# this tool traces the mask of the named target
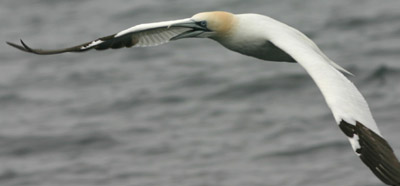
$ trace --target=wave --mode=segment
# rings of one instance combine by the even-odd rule
[[[305,85],[309,85],[312,83],[311,79],[306,73],[302,74],[280,75],[272,77],[266,77],[250,80],[252,81],[235,83],[227,86],[222,89],[207,96],[207,99],[233,99],[242,98],[245,96],[254,96],[260,94],[264,94],[271,91],[294,91],[300,88],[304,88]]]
[[[341,148],[348,148],[348,142],[343,140],[341,141],[333,141],[322,143],[320,143],[304,147],[291,149],[282,151],[273,152],[268,154],[268,156],[280,156],[278,157],[287,156],[293,156],[302,155],[313,154],[319,151],[326,151],[326,149]]]
[[[0,182],[3,182],[17,178],[19,175],[19,173],[18,173],[13,170],[6,170],[0,173]]]
[[[89,150],[93,150],[100,149],[109,148],[113,146],[118,142],[110,136],[102,133],[85,133],[87,134],[73,135],[47,136],[32,136],[10,137],[1,136],[0,139],[0,155],[5,156],[23,156],[35,154],[52,153],[59,153],[72,152],[77,153]]]
[[[14,93],[8,93],[6,94],[0,95],[0,105],[1,103],[4,107],[5,104],[11,104],[24,103],[28,101],[28,100],[22,97],[18,94]]]
[[[385,83],[387,78],[398,78],[400,75],[400,68],[390,67],[386,65],[381,65],[377,67],[371,72],[370,72],[366,78],[364,78],[364,82],[369,82],[378,80],[379,81],[383,84]]]
[[[268,152],[261,154],[257,155],[252,159],[261,159],[273,157],[277,157],[284,158],[296,156],[304,156],[317,153],[320,152],[328,152],[326,151],[330,149],[333,150],[343,149],[347,149],[349,146],[348,142],[344,140],[340,140],[342,141],[329,141],[301,147],[296,147],[292,148],[288,147],[284,150],[279,150],[272,152]]]
[[[364,16],[360,17],[350,17],[346,16],[341,19],[337,17],[333,17],[336,19],[328,20],[324,27],[325,28],[344,28],[346,29],[354,27],[369,26],[375,24],[379,24],[391,22],[399,22],[400,18],[400,15],[396,14],[392,14],[382,13],[381,15],[377,15],[373,17]]]

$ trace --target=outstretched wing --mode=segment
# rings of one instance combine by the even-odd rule
[[[63,53],[68,52],[83,52],[92,49],[101,50],[110,49],[108,48],[116,49],[124,47],[130,47],[134,46],[139,47],[154,46],[162,44],[168,42],[176,36],[185,32],[186,32],[192,29],[187,27],[182,27],[170,26],[182,22],[188,21],[188,19],[182,19],[182,20],[159,22],[155,23],[141,24],[122,31],[118,33],[104,37],[99,38],[95,40],[71,47],[60,49],[52,49],[48,50],[42,49],[36,49],[32,48],[27,45],[21,40],[21,45],[9,42],[7,44],[26,52],[42,55],[46,55]]]
[[[385,183],[389,185],[400,185],[400,164],[392,149],[385,139],[381,136],[380,132],[373,118],[367,103],[364,98],[358,90],[342,73],[337,70],[337,65],[333,65],[334,63],[328,59],[312,41],[299,31],[282,24],[278,29],[283,30],[274,30],[268,32],[271,42],[291,56],[301,65],[305,68],[320,89],[328,105],[331,110],[338,125],[348,138],[354,151],[361,159],[372,171],[375,175]]]

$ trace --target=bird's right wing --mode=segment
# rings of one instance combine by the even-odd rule
[[[281,24],[281,30],[270,32],[268,36],[271,42],[295,59],[309,74],[315,82],[321,91],[328,105],[331,110],[338,125],[348,138],[355,152],[367,166],[371,169],[374,174],[386,184],[400,186],[400,164],[392,149],[385,139],[381,136],[380,132],[373,118],[367,103],[364,98],[358,90],[332,63],[320,50],[313,42],[300,32],[290,27]]]
[[[180,19],[182,20],[169,21],[136,25],[136,26],[130,28],[109,36],[99,38],[95,40],[71,47],[59,49],[52,49],[48,50],[40,49],[36,49],[32,48],[27,45],[21,40],[21,45],[9,42],[7,44],[26,52],[42,55],[46,55],[63,53],[68,52],[81,52],[86,51],[91,49],[102,50],[111,48],[116,49],[124,47],[130,47],[135,46],[139,47],[154,46],[162,44],[167,42],[179,35],[188,31],[192,30],[191,28],[179,26],[170,26],[186,22],[190,19]]]

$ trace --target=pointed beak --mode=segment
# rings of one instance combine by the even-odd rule
[[[186,19],[181,22],[170,25],[170,27],[179,27],[188,28],[192,29],[179,34],[171,39],[171,40],[175,40],[185,38],[199,38],[208,37],[209,34],[213,32],[212,31],[208,29],[206,25],[203,25],[199,22],[197,22],[192,19]]]

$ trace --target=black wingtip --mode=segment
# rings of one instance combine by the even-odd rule
[[[339,125],[342,131],[345,133],[347,137],[352,138],[356,135],[358,136],[358,142],[360,146],[356,151],[360,158],[371,170],[380,180],[388,185],[400,186],[400,163],[395,155],[393,150],[386,140],[376,133],[357,121],[355,125],[350,124],[342,120]]]
[[[40,49],[39,50],[35,49],[33,49],[26,44],[21,38],[20,40],[20,44],[16,44],[11,42],[6,41],[7,44],[22,51],[26,52],[40,55],[45,54],[47,53],[42,53]]]
[[[6,42],[7,44],[18,49],[21,49],[21,46],[17,44],[7,41]]]
[[[20,41],[26,52],[35,53],[37,53],[35,51],[31,49],[28,45],[27,46],[21,38]]]
[[[31,47],[29,47],[24,43],[22,39],[20,39],[20,41],[22,45],[20,45],[10,42],[6,41],[7,44],[22,51],[27,52],[32,52],[30,53],[34,52],[29,48]]]

